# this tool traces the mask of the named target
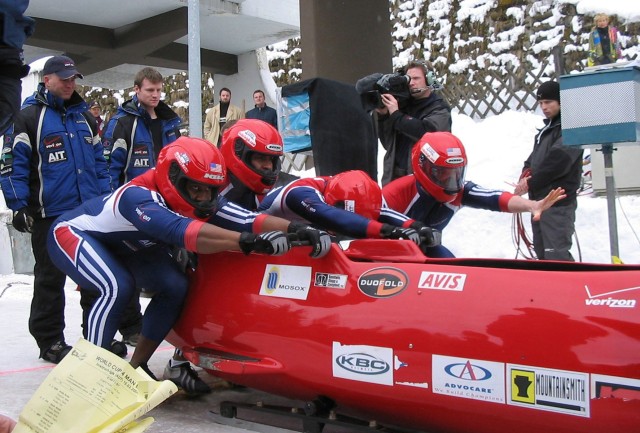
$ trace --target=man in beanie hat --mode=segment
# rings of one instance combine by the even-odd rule
[[[46,241],[50,226],[59,215],[78,206],[89,199],[111,191],[110,179],[100,140],[84,114],[89,106],[75,90],[75,80],[82,77],[71,58],[64,56],[54,56],[46,61],[43,71],[43,79],[34,94],[25,100],[21,110],[15,118],[13,135],[5,141],[2,152],[4,164],[0,176],[0,182],[7,205],[14,212],[13,227],[18,231],[31,233],[32,248],[35,260],[34,275],[34,289],[29,320],[29,329],[39,348],[39,356],[45,360],[57,364],[71,349],[64,339],[65,275],[53,264],[47,251]]]
[[[577,193],[582,173],[582,149],[563,145],[562,140],[560,98],[560,87],[556,81],[549,81],[542,84],[536,93],[539,105],[546,118],[544,127],[540,129],[535,138],[533,151],[524,163],[520,180],[515,189],[517,195],[528,193],[530,200],[538,200],[545,197],[553,188],[562,187],[566,193],[566,198],[557,202],[541,216],[539,221],[532,221],[533,243],[537,259],[571,261],[575,261],[570,252],[572,244],[572,236],[574,232],[575,214],[577,206]]]

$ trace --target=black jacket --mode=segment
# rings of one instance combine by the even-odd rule
[[[528,182],[529,196],[530,200],[539,200],[543,198],[554,188],[561,187],[565,189],[567,197],[557,202],[554,206],[564,206],[575,202],[582,174],[582,162],[583,150],[577,147],[565,146],[562,141],[562,135],[560,113],[554,119],[545,119],[545,125],[536,136],[533,151],[524,163],[523,171],[529,169],[531,177]]]
[[[384,185],[392,180],[405,174],[411,173],[411,151],[415,143],[427,132],[443,131],[450,132],[452,123],[450,106],[434,91],[429,97],[421,99],[411,99],[406,107],[400,109],[389,116],[380,116],[378,126],[379,138],[386,152],[383,163],[383,175],[381,183]]]

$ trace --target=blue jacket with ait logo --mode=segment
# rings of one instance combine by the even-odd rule
[[[36,219],[57,216],[76,207],[89,199],[111,191],[110,180],[99,137],[93,131],[84,114],[89,107],[76,91],[67,102],[53,95],[41,83],[35,93],[26,99],[14,123],[13,132],[6,135],[2,151],[2,165],[0,169],[0,183],[8,207],[15,211],[28,206]]]
[[[160,125],[162,137],[162,143],[154,143],[151,130],[152,120],[146,110],[139,102],[136,95],[130,100],[126,101],[118,109],[116,113],[109,121],[104,131],[102,139],[109,165],[109,171],[114,189],[152,168],[156,166],[156,159],[160,149],[176,140],[180,136],[179,127],[181,123],[180,117],[167,105],[161,100],[155,110]]]

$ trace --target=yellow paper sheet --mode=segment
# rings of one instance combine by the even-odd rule
[[[81,338],[69,353],[50,373],[23,409],[19,417],[17,425],[12,433],[68,433],[72,432],[103,433],[121,432],[134,433],[142,432],[154,421],[151,417],[135,421],[177,391],[177,387],[171,381],[153,381],[142,369],[135,369],[127,362],[116,355]]]

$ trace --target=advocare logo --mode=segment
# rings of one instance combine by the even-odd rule
[[[400,269],[389,267],[381,267],[368,270],[361,275],[358,280],[358,287],[365,295],[376,298],[385,298],[397,295],[407,287],[409,279],[407,275]]]
[[[473,364],[469,361],[464,362],[466,363],[456,363],[450,364],[445,367],[445,372],[449,375],[459,379],[471,381],[481,381],[490,379],[492,376],[491,372],[487,369],[479,365]]]

